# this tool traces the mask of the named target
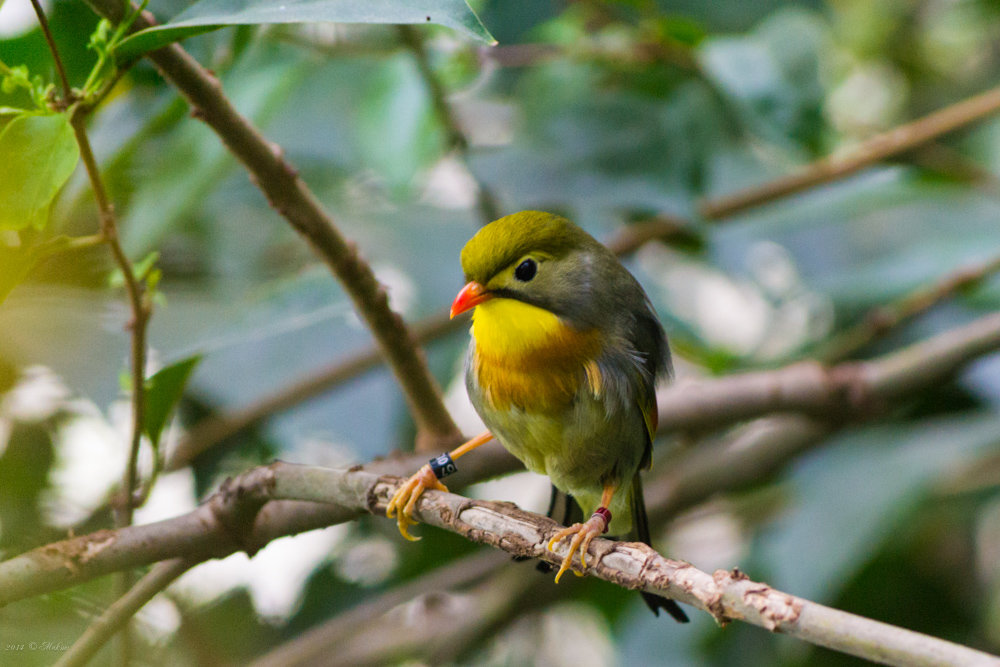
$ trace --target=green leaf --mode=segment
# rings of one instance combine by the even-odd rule
[[[201,359],[201,355],[195,355],[163,368],[148,379],[145,384],[145,407],[143,429],[154,445],[158,443],[161,432],[170,414],[180,399],[191,373]]]
[[[46,226],[52,201],[74,170],[79,157],[79,150],[67,118],[63,115],[25,115],[15,117],[0,134],[0,208],[0,229],[17,230],[33,227],[40,230]]]
[[[324,22],[390,24],[415,24],[434,23],[455,29],[481,41],[491,44],[497,43],[464,0],[319,0],[289,0],[279,3],[268,0],[202,0],[181,13],[168,23],[137,32],[121,42],[115,50],[115,56],[120,61],[132,59],[176,41],[226,26],[241,25]]]

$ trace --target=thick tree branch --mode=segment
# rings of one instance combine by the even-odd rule
[[[753,581],[739,571],[706,573],[685,562],[665,558],[646,545],[598,539],[591,545],[588,574],[624,587],[669,596],[712,614],[721,623],[739,620],[870,660],[895,665],[996,665],[996,659],[978,651],[819,605]],[[245,542],[235,530],[253,523],[244,521],[254,516],[263,502],[279,499],[337,504],[345,513],[384,515],[386,504],[401,482],[399,478],[382,477],[360,470],[331,470],[279,463],[249,471],[232,481],[208,503],[190,515],[213,524],[219,542]],[[419,520],[461,535],[473,541],[494,546],[515,555],[537,558],[558,565],[561,555],[544,547],[560,526],[549,518],[523,511],[509,503],[476,501],[449,493],[427,491],[416,506]],[[20,561],[21,570],[44,563],[52,576],[57,569],[88,568],[97,562],[113,560],[128,532],[140,531],[143,527],[133,527],[89,541],[85,538],[68,541],[84,548],[73,557],[50,546],[0,564],[0,582],[13,562]]]
[[[355,245],[344,237],[316,198],[282,154],[281,149],[267,140],[251,122],[237,111],[223,93],[219,81],[177,44],[146,54],[163,76],[175,86],[192,107],[193,113],[215,131],[228,148],[250,173],[251,179],[265,195],[273,208],[304,236],[344,286],[358,312],[369,327],[401,386],[418,430],[417,447],[424,451],[459,442],[460,435],[441,399],[440,391],[401,317],[390,308],[386,291],[378,282],[370,266],[364,261]],[[88,0],[88,4],[100,15],[113,21],[121,20],[123,6],[113,0]],[[135,20],[132,29],[140,29],[150,25],[150,18],[144,14]]]
[[[274,539],[357,519],[358,512],[337,505],[297,500],[268,500],[267,494],[247,498],[240,495],[247,484],[231,481],[192,512],[159,522],[115,530],[103,530],[43,546],[0,563],[0,606],[21,599],[66,588],[114,572],[175,558],[199,561],[224,557],[239,551],[255,552]],[[460,489],[471,483],[522,469],[521,463],[494,441],[479,448],[456,475],[448,478],[452,488]],[[374,461],[363,468],[371,474],[407,476],[426,461],[426,455],[413,454]],[[252,501],[257,503],[257,512],[248,518],[245,508]],[[236,479],[254,479],[255,470],[267,469],[253,469]]]
[[[800,412],[829,418],[836,415],[867,414],[879,412],[891,399],[937,384],[970,360],[1000,348],[1000,312],[976,320],[872,361],[852,362],[826,367],[816,362],[799,362],[778,370],[746,373],[712,379],[681,381],[659,392],[658,403],[661,430],[693,430],[713,428],[774,412]]]

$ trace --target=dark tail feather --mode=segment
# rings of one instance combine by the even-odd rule
[[[644,499],[640,475],[637,471],[633,481],[631,491],[631,507],[633,519],[633,527],[632,532],[637,540],[652,547],[647,514]],[[659,616],[659,609],[663,609],[678,622],[683,623],[689,622],[688,617],[675,601],[647,592],[640,592],[647,605],[655,615]]]

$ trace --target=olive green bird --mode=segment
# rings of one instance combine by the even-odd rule
[[[394,496],[386,513],[396,516],[401,533],[408,538],[415,502],[426,488],[444,490],[442,467],[494,437],[530,470],[548,476],[555,488],[573,497],[592,517],[557,533],[547,546],[551,550],[565,538],[571,541],[555,581],[570,567],[577,551],[584,569],[590,541],[608,531],[650,543],[640,472],[651,464],[652,438],[656,428],[655,382],[671,373],[670,354],[664,331],[639,283],[606,247],[567,219],[545,212],[526,211],[506,216],[483,227],[463,248],[461,262],[467,282],[452,304],[451,316],[474,308],[466,377],[469,398],[489,430],[421,469]],[[688,619],[674,601],[643,592],[646,602],[656,614],[661,607],[682,623]]]

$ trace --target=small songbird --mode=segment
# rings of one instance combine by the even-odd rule
[[[466,380],[469,397],[489,431],[424,466],[391,499],[387,514],[396,516],[401,533],[408,538],[415,503],[425,488],[446,489],[440,481],[457,458],[494,437],[530,470],[547,475],[557,489],[572,496],[591,517],[557,533],[547,545],[551,551],[561,540],[569,540],[569,553],[565,556],[555,581],[569,568],[577,551],[584,569],[590,540],[606,532],[650,542],[639,470],[650,467],[652,439],[656,426],[655,382],[671,373],[670,354],[664,331],[642,287],[609,250],[572,222],[553,214],[526,210],[501,218],[483,227],[463,248],[461,262],[467,282],[452,303],[451,317],[474,308]],[[688,618],[674,601],[643,592],[652,611],[663,608],[680,622]]]

